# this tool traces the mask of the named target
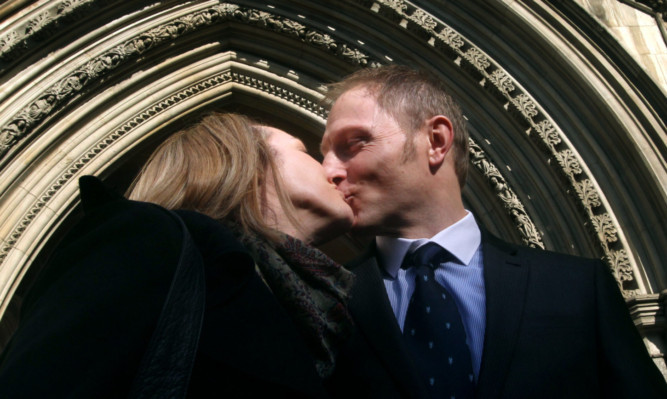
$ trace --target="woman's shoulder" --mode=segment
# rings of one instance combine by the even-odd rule
[[[198,212],[187,210],[178,210],[174,212],[183,220],[189,233],[205,259],[211,259],[218,258],[222,256],[237,256],[243,258],[254,264],[249,251],[241,242],[234,231],[223,223],[208,216]]]
[[[108,236],[117,236],[125,231],[135,232],[142,229],[146,234],[156,237],[158,245],[160,240],[174,244],[186,239],[191,239],[205,261],[223,256],[240,257],[250,263],[254,263],[248,251],[231,229],[221,222],[199,212],[187,210],[181,210],[171,211],[152,203],[128,200],[107,186],[97,178],[90,176],[80,178],[80,186],[81,198],[85,216],[79,232],[86,233],[92,229],[104,229],[115,233]]]
[[[119,193],[94,176],[84,176],[79,179],[79,183],[81,202],[84,214],[84,221],[87,219],[94,219],[97,223],[104,222],[134,222],[132,224],[145,223],[149,221],[153,224],[162,225],[179,225],[178,217],[168,210],[156,204],[144,202],[128,200]]]

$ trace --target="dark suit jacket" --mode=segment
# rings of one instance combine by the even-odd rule
[[[27,299],[19,328],[4,352],[0,370],[0,398],[113,398],[126,397],[161,310],[183,244],[183,234],[178,221],[172,214],[155,205],[108,197],[93,181],[92,187],[82,184],[82,196],[88,213],[63,243]],[[254,262],[247,251],[222,224],[198,213],[179,211],[204,262],[206,278],[206,307],[197,356],[189,388],[189,397],[326,397],[320,377],[316,373],[313,361],[294,323],[255,271]]]
[[[667,385],[651,359],[630,317],[617,285],[607,267],[602,262],[512,245],[483,232],[482,245],[486,298],[486,326],[484,347],[476,398],[667,398]],[[357,278],[349,304],[357,329],[338,359],[336,372],[330,382],[337,398],[427,398],[428,394],[414,368],[389,302],[375,255],[375,249],[371,248],[365,255],[348,267],[355,272]]]

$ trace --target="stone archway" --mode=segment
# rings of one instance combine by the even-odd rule
[[[324,85],[358,68],[393,62],[430,69],[448,83],[462,104],[470,125],[473,171],[465,197],[467,205],[496,234],[542,248],[606,259],[656,354],[663,345],[664,327],[655,322],[667,276],[661,262],[664,257],[667,186],[664,93],[612,42],[597,30],[582,10],[554,2],[353,0],[336,2],[282,1],[273,5],[258,1],[128,2],[108,0],[12,1],[0,8],[5,23],[0,30],[0,223],[3,241],[0,250],[0,311],[6,326],[14,316],[8,308],[33,263],[58,236],[59,230],[75,212],[77,177],[86,173],[120,181],[136,159],[187,116],[212,107],[239,108],[292,130],[314,146],[319,139],[327,112],[318,104]]]

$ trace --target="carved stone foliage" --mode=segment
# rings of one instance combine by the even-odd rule
[[[328,34],[309,28],[298,22],[258,10],[227,3],[223,3],[198,12],[184,16],[141,33],[129,40],[95,57],[46,90],[28,106],[16,115],[0,129],[0,160],[5,157],[8,151],[23,138],[29,135],[36,126],[58,107],[64,104],[91,82],[98,81],[122,63],[134,57],[144,54],[158,46],[169,43],[182,36],[211,25],[235,21],[283,34],[327,51],[354,65],[365,66],[368,62],[368,56],[358,49],[335,40]]]
[[[610,213],[605,207],[595,184],[585,171],[577,154],[565,144],[561,134],[545,112],[541,110],[528,93],[522,91],[509,75],[482,51],[449,26],[428,15],[424,15],[424,11],[407,0],[375,0],[370,10],[384,16],[391,14],[388,19],[401,21],[400,26],[411,32],[422,30],[416,37],[425,37],[428,44],[442,50],[443,54],[464,71],[468,72],[473,79],[479,79],[481,84],[495,97],[504,102],[503,106],[520,122],[527,127],[529,135],[534,138],[549,157],[553,160],[550,164],[558,169],[573,188],[572,192],[588,217],[596,238],[605,255],[606,262],[614,272],[625,296],[631,298],[640,292],[624,242],[619,239],[617,225]],[[500,188],[499,197],[513,206],[508,210],[521,230],[526,229],[523,240],[536,246],[539,235],[530,224],[520,224],[525,212],[518,201],[513,201],[514,193],[510,191],[503,191],[506,183],[494,176],[495,172],[490,169],[478,155],[479,148],[471,144],[471,153],[473,162],[487,177],[494,187]],[[366,3],[361,0],[348,0],[358,3]]]
[[[0,35],[0,70],[4,68],[6,63],[25,53],[31,44],[47,39],[56,31],[84,17],[95,8],[99,8],[109,2],[107,1],[95,0],[68,0],[64,1],[50,1],[43,10],[21,25]]]
[[[473,165],[482,173],[493,188],[495,193],[502,201],[505,208],[513,219],[521,234],[523,242],[527,245],[544,249],[544,246],[539,232],[527,213],[519,199],[509,186],[497,167],[490,161],[479,145],[470,138],[469,143],[470,158]]]

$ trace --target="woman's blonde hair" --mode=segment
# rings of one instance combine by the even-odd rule
[[[265,187],[267,175],[273,179],[280,204],[291,220],[293,207],[282,187],[273,152],[268,144],[265,130],[246,116],[230,113],[212,113],[205,116],[197,123],[170,136],[154,151],[126,193],[129,199],[155,203],[169,209],[185,209],[197,211],[220,221],[231,220],[240,226],[244,233],[255,233],[274,241],[278,239],[277,232],[266,223],[266,198]]]

